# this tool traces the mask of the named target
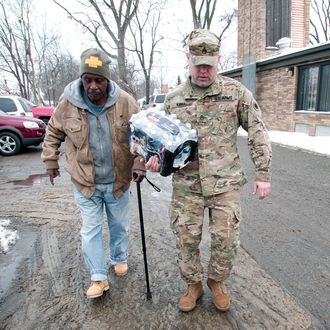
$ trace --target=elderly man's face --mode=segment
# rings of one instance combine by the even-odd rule
[[[189,69],[192,83],[200,87],[205,87],[205,88],[209,86],[215,81],[217,74],[218,62],[219,64],[219,57],[218,60],[214,66],[202,65],[195,66],[192,62],[192,54],[187,54]]]
[[[82,76],[82,78],[83,86],[85,90],[90,101],[96,105],[102,105],[106,103],[107,97],[108,80],[105,78],[101,76],[93,74],[87,73]]]

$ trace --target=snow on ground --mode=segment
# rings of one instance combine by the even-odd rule
[[[283,145],[288,146],[299,148],[319,153],[321,154],[330,155],[330,136],[308,136],[307,134],[294,132],[274,131],[269,131],[270,140],[275,143],[278,143]],[[238,135],[245,136],[248,134],[242,129],[239,129]]]
[[[18,232],[17,231],[10,228],[9,229],[11,223],[10,220],[6,219],[0,219],[0,252],[2,252],[6,253],[11,245],[14,245],[19,238]]]
[[[303,133],[282,132],[276,131],[270,131],[269,133],[271,141],[279,143],[284,145],[298,147],[303,149],[308,150],[327,155],[330,155],[330,136],[309,136]]]

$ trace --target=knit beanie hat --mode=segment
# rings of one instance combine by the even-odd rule
[[[96,48],[91,48],[84,50],[80,57],[81,58],[80,71],[80,78],[84,73],[89,73],[105,77],[106,79],[110,81],[110,73],[109,64],[112,62],[105,52],[100,49]]]

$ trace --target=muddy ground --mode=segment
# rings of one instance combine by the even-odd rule
[[[84,265],[80,245],[80,217],[73,201],[71,185],[68,175],[62,169],[62,176],[56,180],[55,186],[51,186],[47,178],[43,176],[44,170],[39,158],[40,150],[36,149],[15,158],[1,158],[0,167],[0,219],[11,219],[13,228],[18,230],[21,239],[5,254],[0,254],[1,275],[0,280],[0,329],[225,329],[310,329],[315,328],[306,312],[266,273],[257,264],[244,250],[240,249],[233,273],[227,284],[232,297],[232,306],[227,313],[219,313],[213,305],[211,295],[207,287],[195,310],[189,313],[181,313],[177,307],[177,302],[185,286],[180,277],[175,258],[175,242],[169,227],[168,210],[171,191],[170,177],[165,178],[155,174],[148,174],[149,179],[161,188],[161,192],[157,192],[145,181],[141,184],[150,281],[152,296],[151,300],[146,299],[146,289],[135,183],[132,187],[132,219],[130,233],[129,258],[129,274],[123,278],[117,278],[109,268],[110,290],[99,299],[87,300],[84,294],[89,284],[89,275]],[[202,259],[205,266],[209,256],[208,249],[207,228],[202,243]]]

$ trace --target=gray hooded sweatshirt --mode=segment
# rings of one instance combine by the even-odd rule
[[[115,82],[109,80],[108,93],[108,98],[102,110],[98,113],[93,112],[88,106],[84,100],[83,95],[84,91],[82,81],[80,78],[65,86],[64,95],[69,102],[78,108],[82,109],[86,112],[89,124],[89,146],[93,157],[95,172],[95,184],[101,183],[105,184],[114,182],[114,174],[112,156],[111,127],[107,115],[107,110],[117,102],[121,90]]]

